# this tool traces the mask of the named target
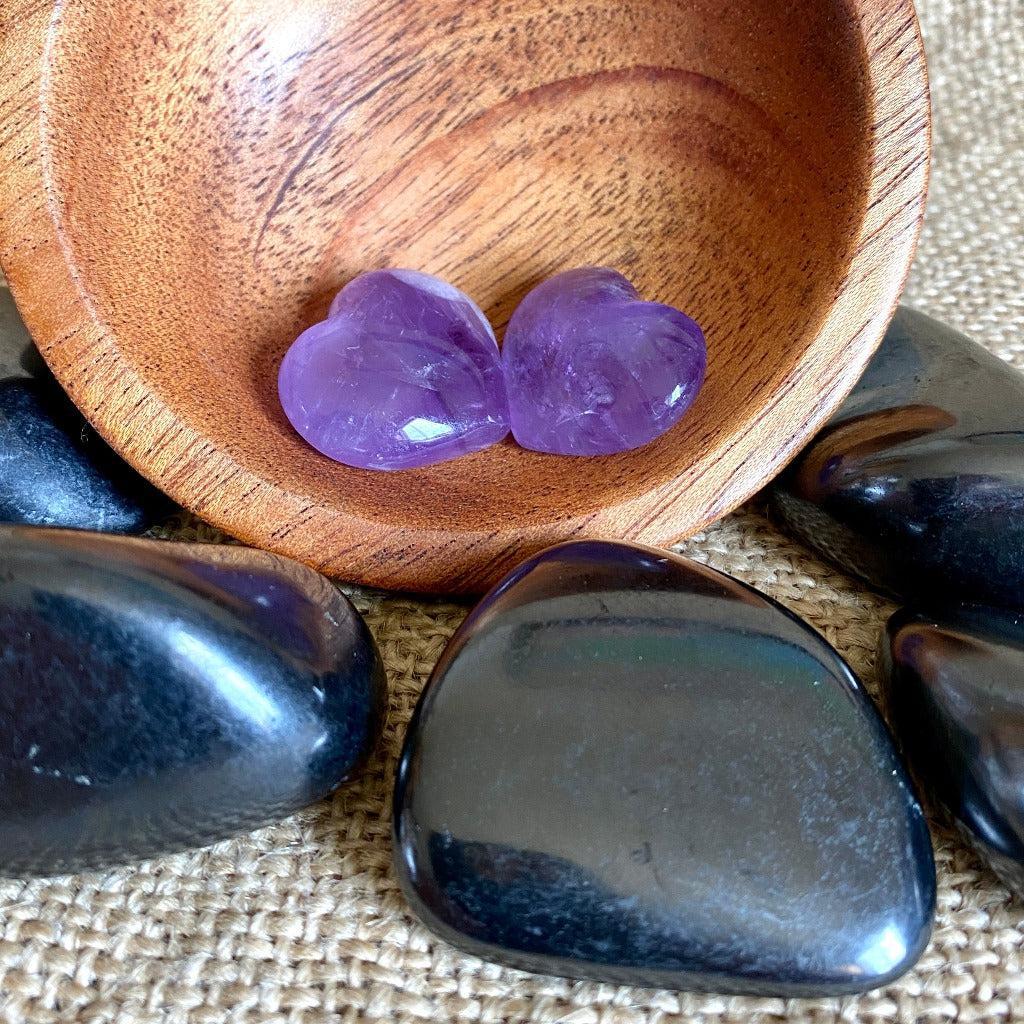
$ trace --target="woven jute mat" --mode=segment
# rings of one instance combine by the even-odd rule
[[[939,872],[938,916],[933,941],[914,971],[888,988],[855,998],[796,1001],[681,994],[528,976],[461,955],[433,937],[409,915],[390,868],[390,789],[400,744],[413,704],[442,648],[467,611],[466,605],[349,590],[380,643],[390,679],[390,717],[385,736],[364,777],[324,803],[280,824],[203,851],[84,876],[42,881],[0,881],[0,1020],[14,1024],[55,1022],[307,1024],[371,1020],[647,1024],[688,1020],[742,1024],[770,1021],[1024,1021],[1024,907],[1011,901],[1006,890],[938,814],[931,815]],[[919,0],[930,63],[935,120],[935,160],[927,226],[905,300],[971,334],[1024,370],[1024,0]],[[823,633],[874,690],[876,643],[891,605],[815,558],[770,527],[757,501],[686,543],[679,550],[752,584],[781,601]],[[178,535],[215,539],[203,526],[183,521]]]

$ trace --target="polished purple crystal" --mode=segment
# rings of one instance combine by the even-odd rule
[[[508,432],[508,410],[499,354],[493,331],[480,309],[458,289],[430,275],[405,269],[367,272],[349,283],[334,299],[327,319],[302,333],[288,351],[281,366],[278,384],[281,404],[290,422],[309,444],[338,462],[367,469],[396,470],[427,465],[482,449],[502,439]]]
[[[676,424],[692,403],[702,383],[706,365],[706,346],[700,327],[682,312],[662,304],[642,301],[628,280],[612,269],[580,268],[555,275],[534,288],[517,308],[507,328],[502,354],[512,430],[518,444],[537,451],[574,455],[603,455],[636,448],[650,442]]]

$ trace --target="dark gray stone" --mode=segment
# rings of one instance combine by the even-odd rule
[[[49,372],[30,335],[22,320],[8,288],[0,283],[0,380],[12,377],[36,377],[45,375]]]
[[[322,576],[288,559],[235,546],[173,544],[77,532],[0,526],[0,875],[61,873],[198,846],[280,818],[328,794],[354,771],[376,737],[384,690],[383,671],[373,640],[352,605]]]
[[[530,971],[660,987],[799,996],[856,992],[882,985],[910,968],[929,939],[935,896],[934,862],[923,814],[880,715],[844,662],[814,631],[769,599],[725,575],[668,553],[616,543],[578,542],[552,549],[524,563],[479,604],[445,650],[417,709],[406,739],[395,791],[396,867],[414,911],[441,937],[472,954]]]
[[[934,615],[904,608],[890,619],[882,652],[888,702],[902,743],[921,781],[958,821],[996,871],[1016,893],[1024,897],[1024,614],[976,606],[944,610]]]
[[[6,288],[0,287],[0,521],[124,533],[140,533],[173,510],[170,502],[119,458],[86,422],[48,370],[31,341]]]
[[[781,524],[845,569],[891,592],[922,602],[974,601],[1024,609],[1024,376],[960,333],[919,312],[901,306],[860,383],[837,414],[772,487],[772,502]]]

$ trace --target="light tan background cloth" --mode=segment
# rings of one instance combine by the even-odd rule
[[[76,1021],[127,1024],[313,1024],[362,1020],[646,1024],[687,1020],[747,1024],[784,1020],[809,1022],[1024,1021],[1024,907],[1010,901],[1007,892],[942,820],[932,819],[939,873],[938,918],[932,942],[915,971],[885,990],[845,1000],[790,1001],[671,993],[527,976],[460,955],[432,936],[409,915],[390,868],[390,787],[401,738],[417,695],[442,648],[466,612],[465,606],[368,593],[354,593],[380,644],[389,674],[391,701],[388,730],[364,777],[328,801],[283,823],[207,850],[86,876],[44,881],[0,881],[0,1020],[14,1024]],[[1024,370],[1024,0],[919,0],[930,64],[934,110],[935,154],[927,224],[906,299],[972,335]],[[871,689],[875,686],[875,647],[889,604],[815,558],[769,526],[755,503],[681,546],[682,551],[757,586],[808,620],[844,654]],[[186,523],[180,533],[213,539],[210,530]]]

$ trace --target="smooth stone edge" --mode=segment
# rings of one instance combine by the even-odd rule
[[[0,522],[0,545],[17,542],[17,533],[25,531],[66,536],[70,539],[83,535],[119,546],[125,544],[157,550],[166,547],[190,549],[195,553],[219,549],[246,550],[266,559],[271,566],[281,563],[295,566],[327,586],[342,606],[349,609],[369,646],[374,663],[370,682],[373,698],[368,709],[367,743],[338,780],[283,816],[277,816],[235,829],[212,841],[199,845],[184,842],[172,843],[159,853],[113,860],[103,859],[83,863],[70,870],[40,871],[7,871],[0,868],[0,880],[72,879],[85,875],[94,875],[120,868],[137,868],[185,853],[198,853],[213,850],[222,843],[231,843],[241,837],[285,821],[330,797],[342,787],[356,779],[377,750],[389,717],[389,692],[387,672],[378,644],[364,617],[349,597],[315,569],[294,559],[263,549],[231,544],[182,541],[17,523]]]
[[[985,840],[964,821],[953,807],[929,784],[928,773],[918,769],[902,734],[894,725],[893,734],[900,754],[916,785],[916,792],[927,796],[928,804],[994,874],[1014,898],[1024,902],[1024,861],[1017,860]],[[896,684],[892,644],[899,629],[913,621],[932,621],[936,628],[942,628],[931,613],[934,609],[929,606],[913,604],[901,606],[888,617],[881,631],[877,656],[882,685],[882,697],[888,714],[894,717],[894,704],[893,691]],[[959,608],[985,608],[976,602],[968,602]],[[994,605],[994,611],[1004,614],[1013,610]]]
[[[484,594],[451,636],[420,693],[403,739],[392,790],[392,829],[393,865],[400,889],[414,915],[432,933],[462,953],[540,977],[552,977],[678,991],[761,997],[812,999],[858,995],[882,989],[914,969],[933,937],[937,899],[937,880],[933,841],[919,791],[889,722],[845,658],[814,627],[774,598],[744,581],[671,550],[617,540],[572,540],[556,543],[527,558]],[[908,949],[899,966],[867,982],[813,988],[803,984],[727,985],[717,988],[703,975],[696,975],[682,988],[679,983],[681,972],[652,972],[641,978],[643,972],[628,968],[590,971],[571,958],[550,958],[552,967],[563,969],[541,974],[532,968],[530,954],[510,953],[503,947],[472,940],[440,919],[424,904],[410,882],[412,872],[404,855],[410,845],[403,838],[414,827],[397,812],[405,806],[405,793],[418,747],[413,741],[419,732],[419,722],[428,709],[437,681],[465,643],[467,637],[490,612],[483,606],[491,604],[553,553],[583,544],[613,544],[662,558],[670,557],[731,582],[750,592],[812,634],[833,655],[854,690],[869,704],[890,744],[908,793],[912,796],[917,812],[911,824],[931,854],[926,886],[927,920],[915,947]]]

